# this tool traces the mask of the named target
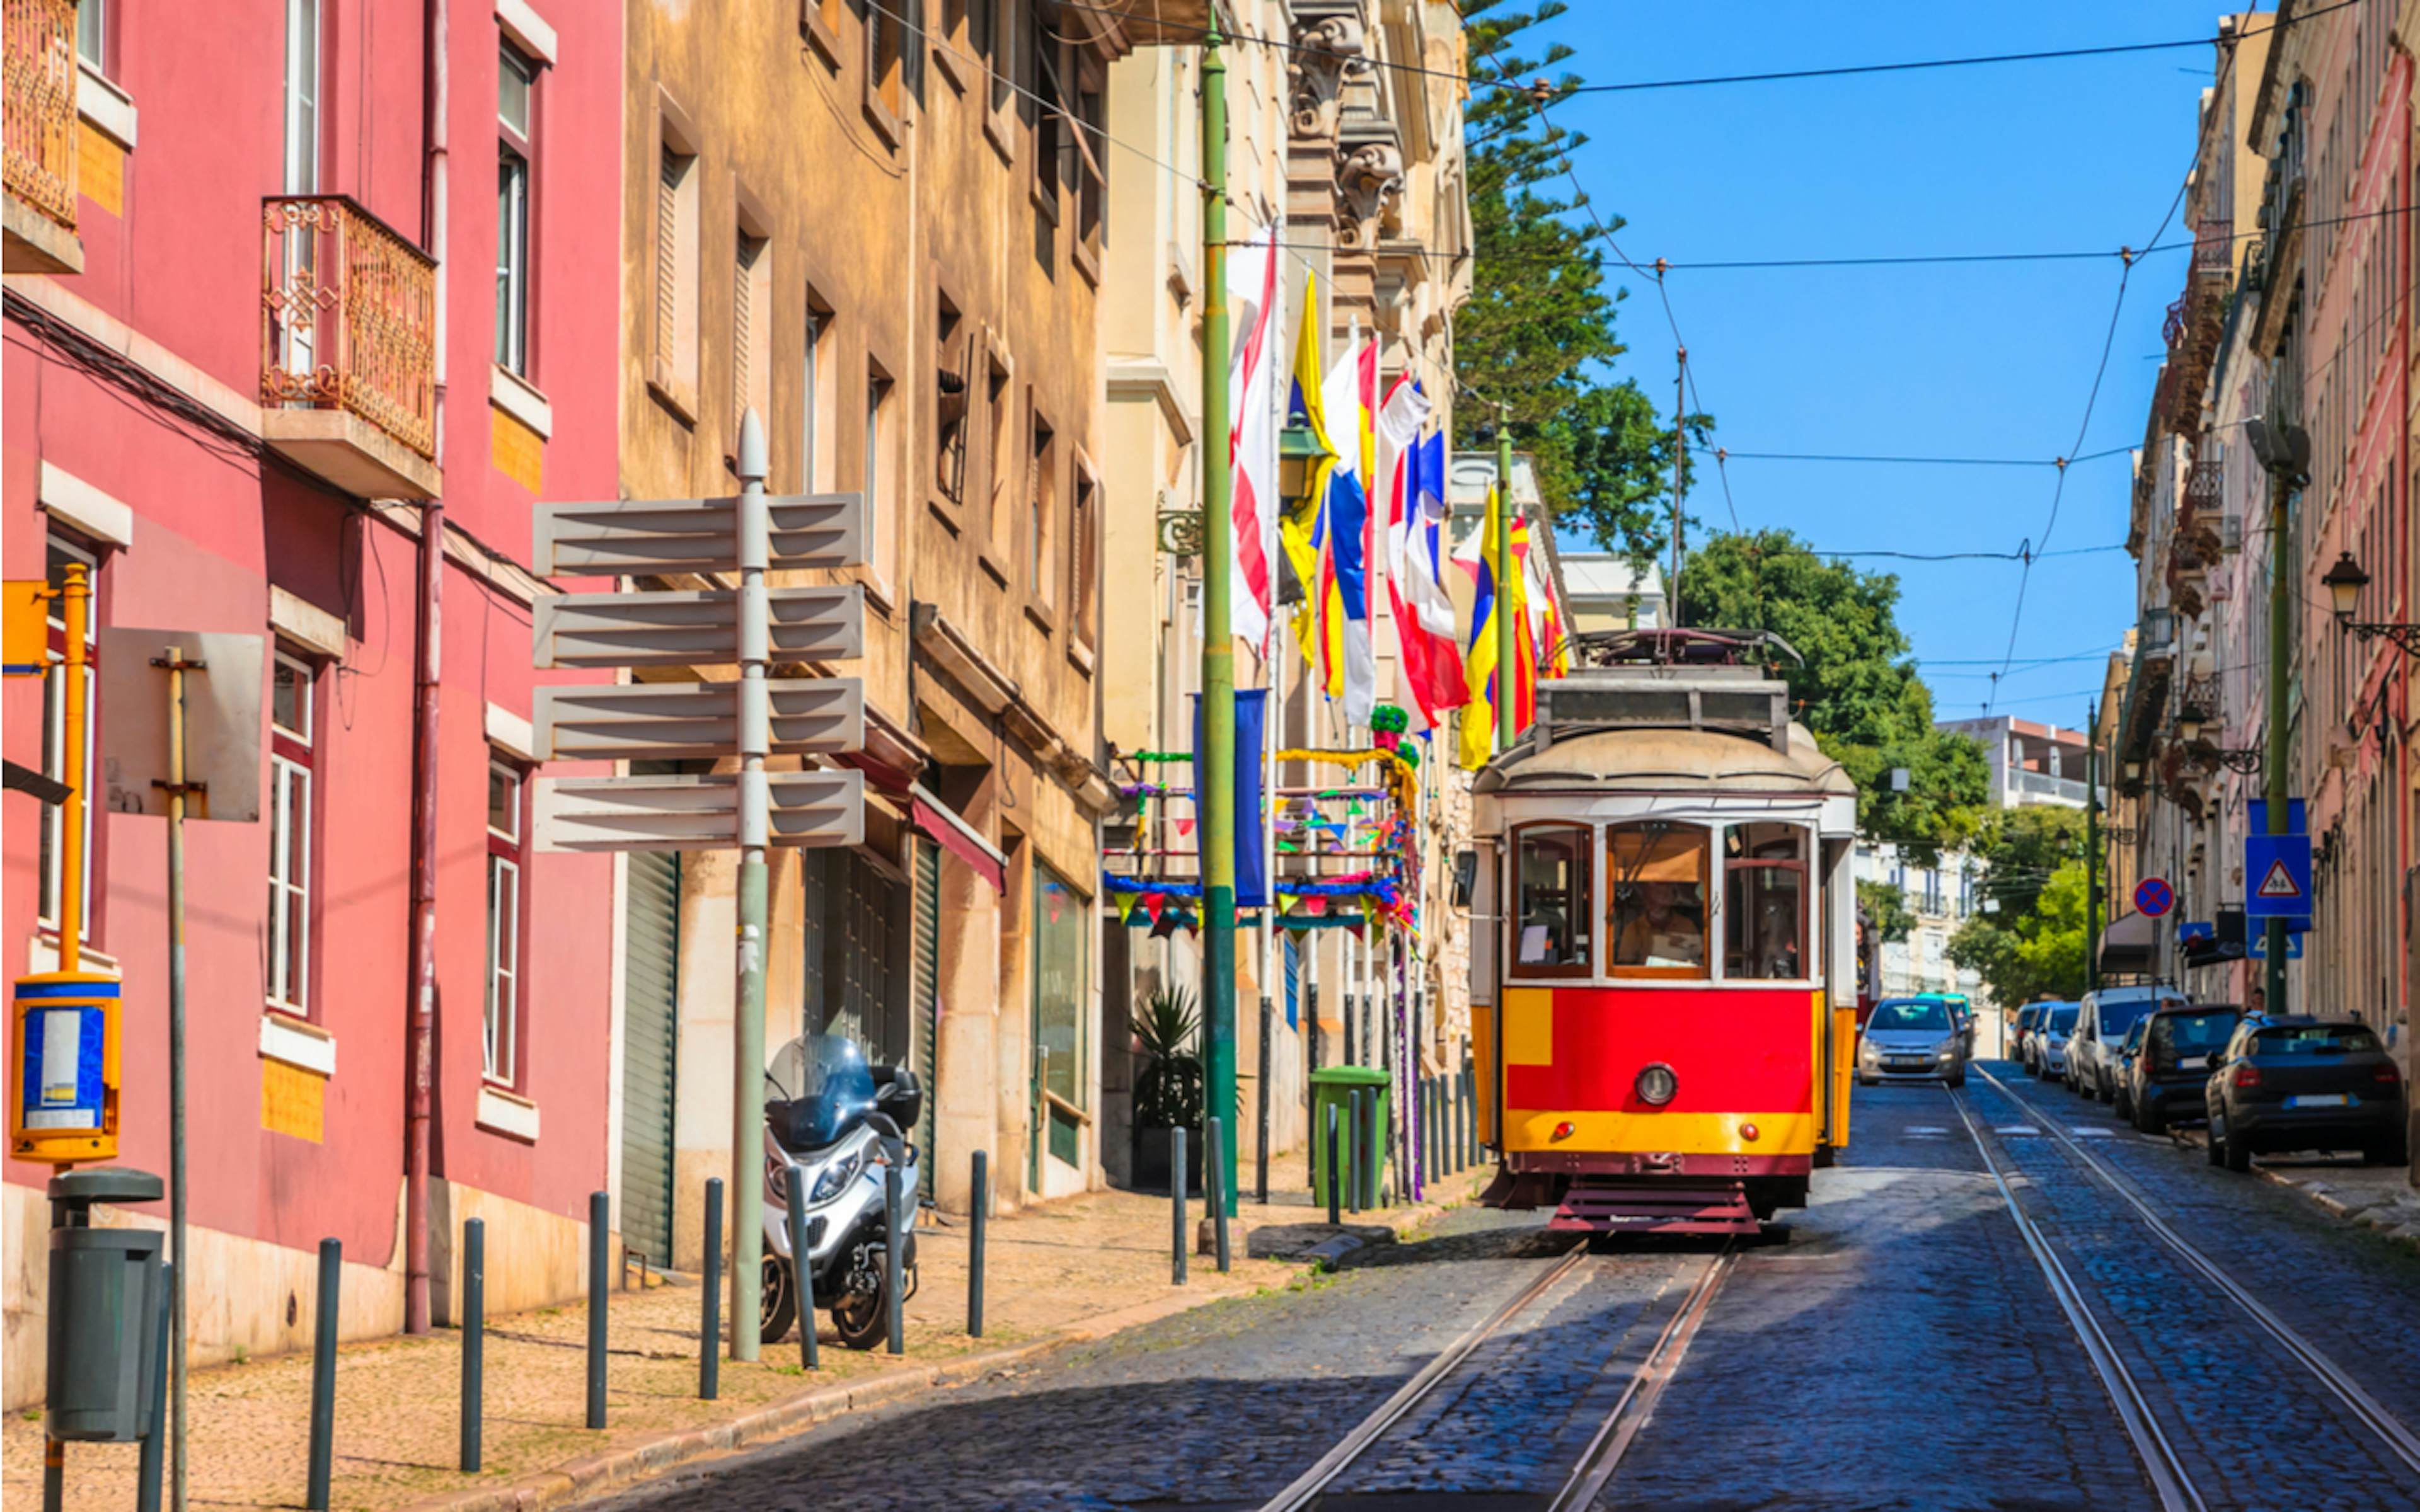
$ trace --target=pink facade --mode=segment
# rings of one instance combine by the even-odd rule
[[[263,730],[264,823],[191,825],[188,834],[188,1086],[196,1361],[300,1343],[282,1303],[321,1237],[344,1242],[350,1335],[403,1326],[406,1139],[421,504],[356,496],[437,491],[446,519],[437,756],[434,1114],[430,1141],[438,1308],[454,1225],[474,1211],[529,1241],[509,1301],[572,1291],[585,1197],[609,1179],[615,868],[607,858],[536,854],[522,786],[517,847],[489,830],[491,770],[525,770],[532,696],[528,549],[533,499],[612,497],[615,492],[621,8],[434,0],[428,8],[343,0],[234,0],[208,8],[105,6],[97,71],[132,105],[83,122],[82,273],[8,280],[5,357],[5,571],[9,579],[41,577],[53,545],[97,557],[97,623],[270,636],[308,676],[308,731]],[[297,409],[264,402],[264,200],[297,187],[346,197],[409,244],[432,250],[444,318],[395,333],[392,351],[437,350],[432,459],[367,420],[314,447],[279,446]],[[124,974],[123,1165],[167,1172],[165,840],[160,819],[95,815],[89,965]],[[41,1165],[7,1162],[8,1398],[39,1393]],[[40,806],[8,795],[0,940],[10,975],[49,966],[56,937],[40,921]],[[272,750],[307,771],[306,870],[291,906],[308,949],[289,951],[271,916],[277,794]],[[44,767],[42,686],[14,679],[1,704],[10,762]],[[500,215],[518,156],[528,230],[503,248],[526,334],[499,347]],[[491,972],[489,911],[500,863],[514,880],[506,973]],[[443,219],[432,215],[431,97],[445,96]],[[502,1053],[489,1057],[489,984],[508,978]],[[525,109],[498,88],[512,57],[530,71]],[[396,487],[363,487],[365,465],[400,471]],[[346,245],[388,246],[357,216]],[[427,38],[442,33],[444,68],[429,69]],[[349,360],[328,331],[318,360]],[[395,268],[427,266],[389,246]],[[112,710],[95,712],[104,751]]]

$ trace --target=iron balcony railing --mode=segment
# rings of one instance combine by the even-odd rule
[[[2084,780],[2023,769],[2012,773],[2015,790],[2022,795],[2057,799],[2081,805],[2086,801],[2087,788]]]
[[[341,409],[365,420],[424,458],[435,460],[435,265],[428,256],[347,195],[275,196],[265,200],[262,402],[271,406]]]
[[[5,191],[70,232],[76,226],[78,139],[76,37],[77,0],[5,0]]]

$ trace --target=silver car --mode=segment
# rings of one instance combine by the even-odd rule
[[[1966,1058],[1962,1037],[1949,1006],[1936,998],[1892,998],[1878,1003],[1867,1022],[1859,1048],[1857,1072],[1860,1086],[1881,1082],[1937,1079],[1952,1088],[1964,1085]]]
[[[2043,1078],[2064,1078],[2068,1065],[2068,1048],[2080,1011],[2080,1005],[2072,1004],[2052,1004],[2027,1041],[2028,1061],[2035,1075]]]

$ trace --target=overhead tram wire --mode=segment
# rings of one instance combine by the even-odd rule
[[[2206,37],[1940,58],[1844,65],[1822,68],[1577,85],[1564,93],[1614,94],[1853,77],[1963,68],[2136,54],[2210,46],[2213,39]],[[1437,69],[1402,62],[1362,59],[1366,67],[1408,76],[1442,79],[1470,87],[1527,91],[1529,86],[1505,78]],[[1222,41],[1295,54],[1332,55],[1328,51],[1242,29],[1221,31]],[[1058,8],[1123,21],[1137,20],[1140,2],[1115,7],[1060,0]],[[2361,0],[2338,0],[2333,4],[2239,36],[2237,40],[2262,35],[2358,4]],[[1207,37],[1206,25],[1152,18],[1158,29]]]

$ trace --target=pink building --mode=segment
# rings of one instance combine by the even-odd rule
[[[612,859],[536,854],[529,840],[531,502],[615,493],[622,8],[537,0],[232,0],[208,7],[6,0],[9,64],[5,381],[5,575],[28,579],[77,558],[93,565],[98,625],[246,632],[270,638],[258,823],[188,826],[190,1289],[195,1363],[307,1344],[317,1242],[343,1241],[347,1335],[388,1334],[447,1313],[452,1237],[470,1215],[488,1220],[489,1306],[520,1306],[577,1290],[586,1194],[610,1185],[618,870]],[[93,807],[86,966],[123,974],[123,1165],[169,1170],[163,823]],[[9,1408],[40,1396],[47,1165],[5,1164],[7,1397]],[[7,796],[0,943],[11,977],[56,962],[55,812],[15,792]],[[23,767],[56,768],[59,678],[6,685],[6,756]],[[427,1121],[415,1120],[411,1069],[427,1051]],[[416,679],[435,658],[431,710],[416,710]],[[115,711],[98,700],[91,719],[105,754]]]

